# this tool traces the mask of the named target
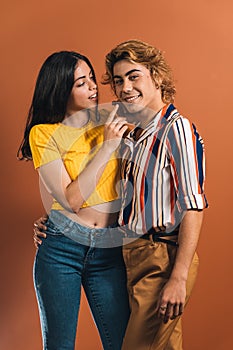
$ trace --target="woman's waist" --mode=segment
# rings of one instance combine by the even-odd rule
[[[111,201],[113,202],[105,203],[99,205],[81,208],[78,213],[70,212],[66,210],[61,209],[55,210],[51,210],[62,214],[71,220],[83,226],[90,228],[104,228],[117,222],[118,218],[119,209],[119,205],[118,201]]]
[[[105,227],[91,227],[79,222],[73,220],[65,215],[64,216],[64,211],[50,210],[49,217],[46,223],[47,228],[46,233],[50,237],[62,237],[64,236],[80,244],[93,247],[103,248],[107,248],[120,247],[123,241],[123,235],[118,226],[117,222],[112,223]]]

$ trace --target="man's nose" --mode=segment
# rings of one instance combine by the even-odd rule
[[[126,79],[123,83],[122,87],[122,91],[126,93],[128,93],[132,91],[132,83],[128,80]]]

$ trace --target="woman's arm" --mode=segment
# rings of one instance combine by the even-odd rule
[[[44,165],[39,168],[39,175],[48,192],[68,211],[78,213],[82,205],[93,192],[107,164],[111,157],[112,153],[116,150],[120,143],[122,137],[127,128],[125,119],[119,117],[115,118],[117,108],[115,108],[110,114],[105,125],[104,132],[104,142],[97,153],[75,180],[72,181],[66,170],[64,165],[61,159],[58,159]]]

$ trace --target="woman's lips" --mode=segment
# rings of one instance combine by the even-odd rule
[[[92,100],[96,101],[98,97],[97,93],[94,94],[89,97],[90,100]]]

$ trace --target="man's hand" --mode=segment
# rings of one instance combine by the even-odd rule
[[[46,238],[46,234],[42,231],[46,231],[47,227],[43,224],[47,221],[48,217],[47,215],[44,215],[34,222],[33,233],[34,231],[33,238],[35,247],[38,248],[38,246],[42,244],[42,242],[40,238],[38,237],[41,237]]]
[[[170,279],[165,285],[160,294],[158,303],[157,304],[156,311],[158,315],[163,321],[164,323],[168,323],[169,319],[174,319],[179,316],[183,313],[186,295],[186,283],[185,281]]]
[[[186,212],[180,225],[178,239],[179,247],[177,251],[175,262],[169,279],[161,291],[156,309],[158,316],[162,318],[164,323],[167,323],[169,319],[173,319],[181,315],[184,309],[186,294],[186,283],[190,266],[196,249],[200,232],[203,216],[203,212],[201,211],[190,210]]]

